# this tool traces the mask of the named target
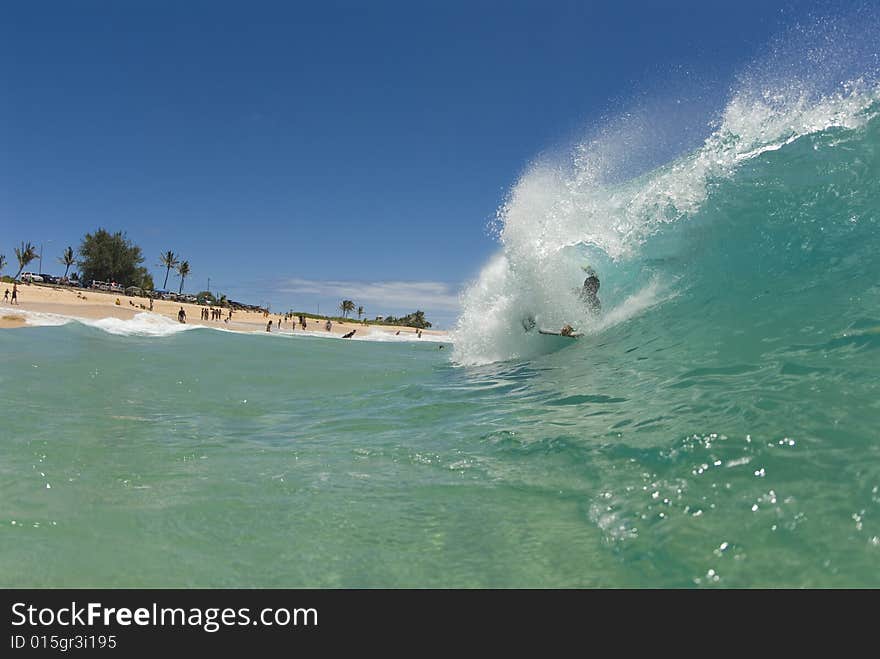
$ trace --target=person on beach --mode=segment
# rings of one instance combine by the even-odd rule
[[[180,323],[185,324],[186,322],[186,313],[183,307],[181,306],[179,311],[178,314],[178,319]]]
[[[350,339],[356,332],[358,330],[354,329],[347,333],[342,336],[342,338]]]
[[[328,318],[325,324],[325,330],[329,332],[330,332],[332,328],[332,324],[331,322]]]
[[[266,332],[271,332],[272,328],[273,322],[274,321],[270,320],[269,321],[266,328]]]
[[[11,305],[12,304],[18,305],[18,297],[17,284],[14,283],[12,291],[11,301]]]
[[[10,292],[8,288],[5,290],[4,299],[4,303],[7,303],[9,300],[9,296]]]
[[[149,309],[149,311],[153,311],[154,302],[153,298],[150,298]]]

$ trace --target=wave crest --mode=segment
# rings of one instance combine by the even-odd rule
[[[705,122],[706,135],[700,146],[647,172],[637,172],[628,178],[620,173],[632,166],[632,153],[650,153],[651,117],[635,109],[607,122],[591,137],[576,145],[563,160],[546,159],[533,165],[516,183],[499,211],[496,231],[502,248],[464,293],[462,311],[453,335],[457,363],[472,364],[532,356],[541,352],[541,341],[521,331],[521,318],[536,316],[539,325],[556,328],[568,322],[587,332],[600,331],[632,317],[674,294],[672,289],[660,292],[656,265],[670,255],[669,240],[662,235],[666,228],[698,215],[721,182],[733,180],[745,164],[806,137],[840,130],[857,132],[880,113],[880,85],[874,68],[829,87],[833,74],[857,69],[854,62],[841,63],[841,49],[816,46],[816,31],[801,30],[794,46],[775,45],[772,55],[743,74],[716,121]],[[598,322],[586,315],[576,297],[583,261],[589,261],[601,274],[604,318]],[[813,38],[808,74],[794,73],[791,66],[798,48],[804,48],[804,34]],[[841,39],[841,24],[828,22],[823,29]],[[664,271],[663,282],[678,281],[680,273]],[[854,56],[866,59],[865,50],[856,49]]]

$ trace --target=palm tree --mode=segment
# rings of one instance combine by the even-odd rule
[[[64,277],[66,280],[70,266],[75,263],[75,259],[73,250],[71,246],[68,246],[63,253],[63,255],[58,259],[59,263],[66,266]]]
[[[27,243],[22,242],[21,247],[14,250],[20,267],[14,279],[17,280],[20,274],[29,263],[37,258],[37,254],[35,246],[29,242]]]
[[[160,265],[166,267],[166,277],[163,286],[163,290],[167,290],[167,281],[171,268],[177,268],[180,264],[179,255],[177,255],[172,251],[168,251],[160,256]]]
[[[7,263],[6,258],[4,254],[0,254],[0,273],[2,273],[2,271],[5,267]]]
[[[355,308],[353,301],[349,300],[343,300],[339,307],[342,312],[344,318],[348,313],[354,310]]]
[[[357,311],[358,319],[360,320],[364,313],[364,307],[362,306],[358,306]]]
[[[191,273],[190,266],[188,261],[184,261],[178,265],[177,270],[179,275],[181,279],[179,291],[179,294],[182,294],[182,289],[184,284],[185,278]]]

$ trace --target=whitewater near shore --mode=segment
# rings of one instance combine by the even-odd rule
[[[148,299],[87,289],[75,289],[25,284],[18,287],[18,306],[0,302],[0,329],[18,328],[36,325],[57,325],[72,320],[84,321],[110,331],[123,331],[127,325],[136,333],[139,326],[147,333],[167,333],[160,330],[179,330],[177,316],[181,306],[186,311],[187,327],[207,327],[242,332],[264,332],[269,319],[273,321],[272,333],[279,333],[277,326],[279,315],[271,313],[267,316],[258,312],[235,310],[230,322],[201,320],[202,305],[155,300],[150,313]],[[307,318],[307,330],[303,331],[299,326],[294,329],[290,320],[281,324],[280,334],[331,336],[337,338],[353,330],[357,330],[353,338],[379,340],[419,340],[416,328],[385,325],[368,325],[352,320],[345,322],[333,322],[330,332],[325,330],[323,321]],[[447,342],[449,338],[446,332],[435,330],[422,330],[422,340]],[[12,289],[12,284],[5,284],[0,290]],[[229,310],[223,309],[223,319],[227,316]]]

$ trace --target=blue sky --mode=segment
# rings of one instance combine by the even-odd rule
[[[808,15],[810,3],[616,2],[287,2],[43,1],[5,2],[0,10],[0,251],[13,259],[12,249],[24,239],[44,246],[43,272],[59,272],[55,257],[99,226],[123,231],[142,248],[160,286],[159,253],[172,248],[193,266],[188,290],[211,288],[250,303],[270,302],[274,309],[330,310],[345,295],[364,305],[370,315],[422,310],[446,327],[456,318],[456,293],[498,247],[486,228],[524,167],[543,151],[563,145],[647,86],[686,70],[723,86],[783,28]]]

